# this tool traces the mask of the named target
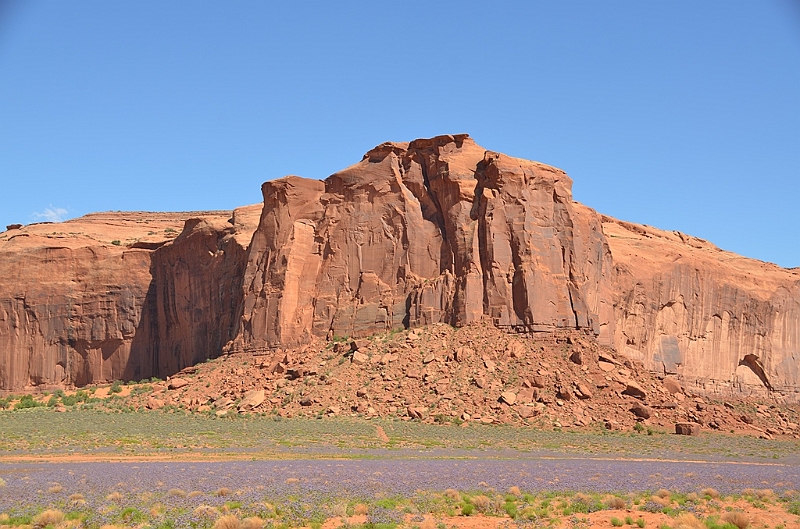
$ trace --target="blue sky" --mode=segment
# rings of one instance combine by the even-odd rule
[[[0,226],[109,210],[180,210],[227,209],[260,201],[260,183],[291,173],[320,179],[359,160],[366,150],[384,141],[466,132],[485,148],[562,167],[574,178],[574,198],[608,215],[703,237],[728,250],[789,267],[800,266],[800,6],[797,1],[726,1],[378,2],[30,1],[0,0]]]

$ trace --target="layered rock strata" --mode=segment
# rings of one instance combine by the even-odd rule
[[[256,226],[248,227],[245,220],[231,225],[227,219],[248,219],[248,209],[243,207],[239,216],[224,212],[154,213],[98,213],[61,223],[43,223],[10,229],[0,237],[0,390],[17,390],[34,386],[77,386],[120,379],[127,380],[166,375],[189,364],[219,354],[222,345],[232,337],[231,330],[220,330],[220,323],[234,320],[241,295],[232,285],[222,284],[236,266],[236,255],[242,272],[247,242]]]
[[[575,212],[571,195],[571,180],[562,170],[484,150],[464,134],[404,143],[386,143],[367,153],[361,162],[329,177],[323,182],[291,176],[263,184],[264,210],[250,249],[246,273],[243,318],[236,348],[270,347],[300,343],[316,337],[363,336],[383,330],[442,322],[459,326],[487,318],[499,327],[521,330],[585,329],[596,333],[612,314],[602,294],[604,273],[612,265],[598,214],[588,211]]]
[[[610,277],[616,323],[610,341],[621,354],[644,363],[646,367],[659,374],[677,374],[694,390],[714,393],[768,395],[774,390],[796,401],[800,387],[800,269],[790,270],[723,251],[706,241],[677,232],[670,232],[603,217],[603,226],[615,265],[615,273]]]
[[[464,134],[400,143],[385,143],[368,152],[360,162],[321,181],[290,176],[262,184],[264,203],[230,212],[94,214],[60,224],[13,225],[0,235],[0,391],[171,375],[189,365],[228,352],[277,350],[328,338],[365,336],[382,331],[444,323],[458,327],[481,321],[511,331],[579,330],[661,376],[674,375],[696,392],[781,396],[795,402],[800,395],[800,272],[730,254],[694,237],[610,219],[572,200],[570,178],[557,168],[484,150]]]

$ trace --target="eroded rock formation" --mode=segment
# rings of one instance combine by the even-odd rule
[[[61,223],[46,223],[14,228],[0,235],[0,390],[17,390],[33,386],[77,386],[120,379],[130,380],[165,374],[217,354],[232,335],[220,325],[234,320],[237,314],[224,315],[225,309],[237,305],[241,296],[223,281],[236,269],[236,257],[243,272],[244,253],[255,225],[248,217],[262,209],[258,206],[237,210],[239,222],[230,225],[231,212],[173,213],[98,213]]]
[[[226,212],[179,214],[95,214],[59,224],[13,225],[0,236],[0,390],[15,390],[31,386],[66,385],[170,375],[191,364],[231,351],[285,348],[336,336],[361,337],[389,329],[444,323],[459,326],[482,321],[510,331],[579,330],[660,375],[673,375],[694,391],[771,395],[798,401],[800,369],[800,272],[736,256],[697,238],[606,218],[572,200],[570,179],[561,169],[484,150],[464,134],[380,145],[354,165],[320,181],[291,176],[263,183],[264,204]]]
[[[723,251],[708,242],[676,232],[669,232],[603,217],[603,226],[615,265],[615,273],[611,276],[616,324],[610,337],[611,342],[622,355],[642,361],[647,368],[662,374],[678,374],[694,389],[717,393],[739,393],[764,395],[773,390],[792,395],[795,401],[800,387],[800,269],[790,270]]]
[[[546,165],[485,151],[464,134],[404,143],[386,143],[367,153],[361,162],[320,182],[292,176],[263,184],[264,210],[250,250],[246,275],[243,323],[236,347],[268,347],[306,342],[313,337],[361,336],[393,328],[442,322],[459,326],[487,318],[497,326],[520,330],[585,329],[596,332],[611,312],[601,294],[603,270],[610,270],[610,256],[602,234],[600,217],[591,211],[574,211],[569,178],[564,172]]]

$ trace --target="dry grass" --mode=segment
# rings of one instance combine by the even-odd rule
[[[650,500],[662,506],[662,507],[666,507],[670,505],[671,501],[669,497],[663,497],[658,495],[654,495],[652,496],[651,496]]]
[[[741,512],[728,512],[722,515],[722,520],[725,522],[734,525],[740,529],[746,529],[750,524],[750,518],[745,513]]]
[[[190,498],[199,497],[203,495],[203,492],[195,490],[188,493],[188,497]]]
[[[256,516],[252,516],[254,517],[249,517],[243,520],[241,524],[241,529],[263,529],[265,525],[264,520]]]
[[[285,481],[286,484],[296,484],[300,482],[301,481],[297,478],[287,478]]]
[[[158,516],[162,515],[165,511],[165,507],[161,504],[157,503],[151,507],[150,512],[151,516]]]
[[[101,526],[100,529],[127,529],[123,526],[110,524],[108,524]]]
[[[699,497],[697,493],[693,492],[689,493],[686,496],[687,501],[693,502],[693,503],[698,501]]]
[[[513,486],[508,489],[508,494],[510,494],[516,497],[520,497],[521,496],[521,492],[520,488],[516,486]]]
[[[106,496],[106,500],[112,502],[117,503],[121,502],[124,498],[122,494],[120,492],[116,491],[115,491]]]
[[[446,489],[444,493],[444,496],[456,502],[461,501],[461,496],[459,492],[457,490],[453,489]]]
[[[0,513],[0,523],[4,523],[9,521],[10,520],[10,516],[6,513]]]
[[[757,497],[761,500],[763,501],[767,501],[772,500],[775,496],[775,492],[771,489],[761,489],[756,492]]]
[[[51,493],[55,494],[59,493],[63,491],[63,486],[59,484],[55,484],[48,488],[48,492]]]
[[[605,499],[605,504],[611,509],[622,510],[626,508],[626,501],[622,498],[615,496],[610,496]]]
[[[216,507],[205,505],[201,505],[193,510],[195,515],[202,516],[214,517],[219,515],[219,511]]]
[[[347,516],[347,502],[339,502],[332,506],[332,512],[333,516],[343,518]],[[271,505],[269,510],[274,510]]]
[[[672,493],[668,490],[663,488],[658,490],[655,494],[655,496],[657,496],[663,499],[667,499],[671,498]]]
[[[229,496],[233,494],[232,490],[226,487],[222,487],[215,492],[215,496],[216,495],[220,497],[224,497]]]
[[[477,495],[470,499],[472,503],[478,511],[484,513],[488,511],[491,505],[491,499],[484,495]]]
[[[706,529],[702,521],[698,519],[693,515],[689,513],[683,513],[676,517],[674,529]]]
[[[238,518],[234,515],[227,515],[218,519],[214,524],[213,529],[241,529],[241,524]]]
[[[720,495],[718,491],[716,489],[712,488],[708,487],[710,488],[705,488],[700,491],[700,495],[706,497],[708,497],[712,499],[718,499]]]
[[[358,504],[354,506],[354,514],[357,515],[366,515],[368,511],[368,506],[365,504]]]
[[[42,528],[51,525],[56,525],[60,523],[64,520],[64,515],[61,511],[53,509],[49,509],[42,512],[35,517],[33,521],[34,528]]]
[[[69,496],[69,500],[73,502],[79,502],[85,500],[85,498],[83,494],[79,493],[74,493]]]
[[[168,495],[173,496],[184,498],[188,495],[187,494],[184,490],[177,488],[172,488],[168,490]]]

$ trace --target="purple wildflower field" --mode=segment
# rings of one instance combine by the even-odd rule
[[[742,464],[727,462],[655,461],[563,457],[554,458],[478,459],[282,460],[210,462],[56,463],[0,463],[0,476],[6,484],[0,488],[0,511],[20,515],[36,513],[43,508],[71,508],[70,495],[80,493],[83,497],[80,509],[89,515],[91,524],[99,526],[118,516],[114,503],[145,510],[155,501],[171,512],[177,527],[204,526],[202,516],[194,510],[201,505],[232,499],[244,505],[280,504],[290,520],[294,515],[298,521],[330,516],[330,511],[322,512],[335,500],[358,501],[390,496],[418,497],[428,491],[441,491],[449,488],[468,491],[494,489],[502,492],[515,485],[525,492],[638,492],[663,488],[678,492],[689,492],[712,486],[723,494],[738,493],[744,488],[800,489],[800,467],[782,464]],[[230,489],[230,498],[220,498],[214,493],[223,488]],[[119,493],[113,500],[108,497],[111,493]],[[185,493],[176,495],[175,488]]]

